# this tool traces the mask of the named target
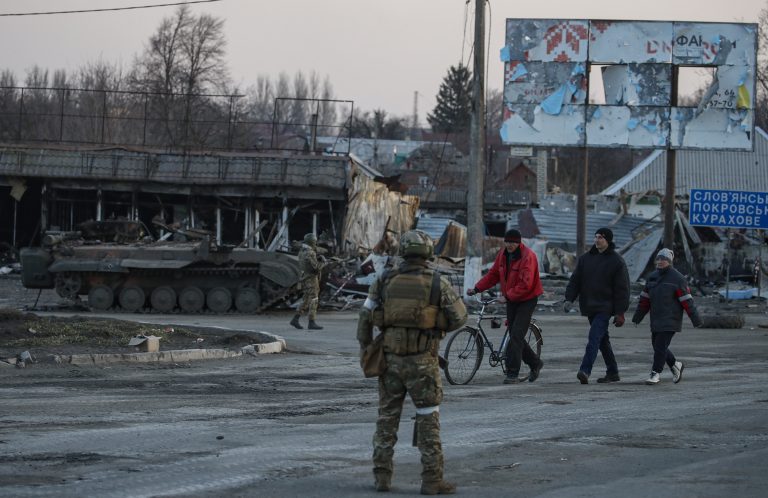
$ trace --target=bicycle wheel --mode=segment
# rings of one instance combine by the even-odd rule
[[[540,359],[543,342],[541,331],[541,327],[534,322],[530,322],[528,333],[526,339],[531,348],[536,354]]]
[[[472,380],[481,363],[483,355],[483,343],[477,331],[469,327],[465,327],[452,334],[447,343],[445,350],[445,357],[448,363],[445,369],[445,375],[448,382],[453,385],[461,385],[466,384]]]

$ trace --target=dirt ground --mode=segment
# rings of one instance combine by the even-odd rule
[[[206,327],[153,325],[108,318],[93,318],[85,316],[58,317],[54,316],[38,316],[34,314],[0,307],[0,361],[16,364],[16,356],[26,351],[37,361],[44,361],[48,356],[99,353],[129,353],[138,351],[136,347],[127,345],[131,338],[139,335],[159,337],[163,350],[195,349],[200,348],[236,349],[249,344],[260,342],[257,337],[246,333]]]

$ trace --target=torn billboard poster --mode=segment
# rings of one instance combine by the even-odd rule
[[[554,62],[582,62],[587,60],[587,53],[589,30],[589,22],[584,20],[533,19],[507,19],[506,26],[505,46],[501,50],[501,60],[506,61],[531,61]]]
[[[696,65],[717,66],[728,65],[755,66],[757,41],[757,26],[753,24],[674,22],[673,64],[680,65]]]
[[[505,64],[505,75],[504,98],[505,102],[517,104],[542,104],[546,99],[554,100],[552,96],[556,94],[560,96],[559,101],[553,102],[560,106],[564,104],[586,104],[586,84],[585,65],[581,63],[551,63],[515,61]]]
[[[591,21],[590,26],[589,59],[594,63],[607,64],[648,63],[665,63],[670,64],[672,60],[672,46],[673,22],[637,21]]]
[[[585,142],[584,113],[587,106],[581,105],[568,105],[562,106],[560,112],[555,115],[544,112],[541,106],[536,104],[525,104],[512,107],[505,106],[502,127],[500,131],[502,139],[505,143],[519,142],[540,145],[557,145],[566,143],[583,146]]]
[[[702,96],[698,109],[711,108],[734,109],[752,109],[753,100],[750,96],[754,94],[754,78],[751,72],[752,68],[748,66],[718,66],[713,80]]]
[[[640,21],[530,20],[507,19],[506,44],[500,55],[505,64],[504,119],[500,132],[503,142],[512,145],[679,148],[718,150],[752,150],[754,127],[756,24],[741,24]],[[673,75],[677,70],[675,65],[715,67],[715,77],[696,106],[673,108]],[[600,72],[592,71],[592,66],[600,67]]]
[[[753,112],[748,110],[735,110],[711,108],[699,112],[693,108],[678,108],[671,109],[670,134],[670,147],[678,149],[692,149],[751,150],[752,144],[751,136],[754,128],[753,117]]]
[[[669,139],[669,109],[665,107],[592,106],[588,106],[586,132],[590,139],[590,145],[610,147],[615,146],[624,146],[650,148],[667,147]]]

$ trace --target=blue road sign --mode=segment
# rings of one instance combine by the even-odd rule
[[[691,189],[689,207],[689,221],[691,225],[702,226],[736,228],[768,229],[768,192],[755,192],[716,190]]]

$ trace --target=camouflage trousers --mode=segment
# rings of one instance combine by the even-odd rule
[[[437,482],[443,479],[443,456],[440,435],[439,413],[436,409],[442,401],[443,393],[437,358],[428,352],[409,356],[386,354],[389,369],[378,379],[379,391],[379,412],[373,442],[373,470],[376,477],[391,477],[393,470],[394,447],[398,439],[397,434],[406,393],[408,393],[417,409],[415,429],[417,433],[416,442],[421,454],[422,472],[422,480],[426,482]]]
[[[297,313],[301,315],[308,313],[309,320],[315,320],[316,318],[319,299],[319,278],[316,276],[305,279],[301,283],[303,294],[303,299]]]

